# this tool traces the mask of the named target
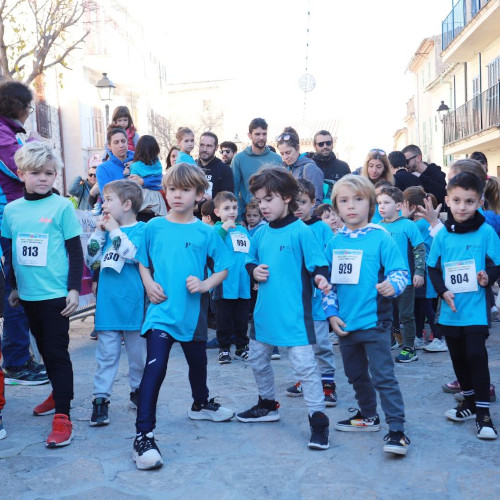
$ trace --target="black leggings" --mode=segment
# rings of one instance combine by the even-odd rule
[[[442,335],[439,333],[439,329],[435,323],[435,311],[432,304],[432,299],[422,298],[416,297],[415,302],[414,313],[416,325],[416,335],[419,339],[423,337],[422,331],[423,332],[426,318],[433,334],[434,338],[441,338]]]

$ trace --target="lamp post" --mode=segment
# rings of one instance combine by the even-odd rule
[[[103,77],[97,82],[96,86],[101,101],[106,102],[105,107],[105,111],[106,129],[109,123],[109,106],[108,101],[112,100],[113,91],[115,88],[115,86],[111,80],[107,77],[107,73],[102,73]]]
[[[445,117],[449,112],[450,110],[448,106],[443,102],[445,101],[441,101],[441,103],[437,110],[436,110],[438,114],[440,120],[443,125],[443,142],[442,140],[443,146],[443,163],[445,166],[446,162],[446,157],[444,154],[444,149],[446,137],[446,133],[444,121]]]

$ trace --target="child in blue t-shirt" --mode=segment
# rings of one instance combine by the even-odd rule
[[[245,267],[246,257],[250,248],[250,240],[249,235],[245,227],[235,222],[238,214],[238,206],[237,199],[234,194],[228,191],[220,191],[214,198],[214,212],[221,220],[214,225],[216,230],[224,242],[229,252],[233,254],[233,264],[229,267],[227,278],[214,289],[213,295],[216,311],[217,337],[220,349],[218,359],[219,364],[226,364],[231,363],[230,346],[233,341],[236,347],[234,355],[237,359],[248,360],[248,338],[247,334],[250,305],[250,278]]]
[[[150,469],[160,467],[163,462],[153,436],[156,420],[156,405],[161,385],[165,377],[170,351],[175,341],[180,343],[189,367],[189,379],[194,402],[188,412],[189,418],[196,420],[226,421],[234,417],[234,412],[221,406],[209,397],[207,385],[207,360],[206,351],[207,329],[208,291],[218,285],[226,278],[232,259],[223,242],[213,228],[193,216],[194,205],[199,202],[208,186],[205,174],[199,167],[182,163],[169,168],[163,179],[163,184],[170,210],[167,216],[154,218],[146,226],[137,255],[141,277],[151,303],[148,307],[142,329],[147,342],[147,355],[146,366],[139,390],[136,426],[137,434],[133,447],[133,458],[139,469]]]
[[[255,199],[246,204],[245,213],[245,217],[247,225],[247,229],[250,237],[253,237],[256,233],[259,230],[267,224],[267,222],[263,220],[262,214],[260,211],[258,202]]]
[[[179,152],[175,161],[176,164],[182,163],[186,163],[192,165],[196,165],[196,160],[190,155],[195,146],[194,135],[193,131],[187,127],[179,127],[176,133],[177,144],[179,148]]]
[[[49,145],[44,142],[32,142],[26,144],[16,152],[15,156],[19,177],[25,184],[25,196],[6,205],[1,230],[2,236],[12,240],[12,268],[11,278],[12,290],[9,296],[9,304],[13,307],[22,305],[28,318],[30,329],[36,340],[38,349],[43,359],[53,390],[52,395],[55,402],[55,414],[52,425],[52,430],[45,443],[50,448],[68,445],[73,439],[73,430],[70,415],[70,403],[73,398],[73,369],[68,349],[69,341],[69,316],[77,309],[83,269],[83,253],[80,240],[81,229],[71,201],[52,192],[59,164]]]
[[[390,350],[392,315],[392,298],[402,293],[407,285],[408,272],[402,256],[391,236],[380,226],[369,222],[375,210],[375,191],[371,182],[362,176],[348,175],[337,181],[332,192],[332,204],[346,225],[328,243],[325,253],[331,267],[332,292],[323,299],[324,309],[332,327],[339,337],[339,345],[347,378],[353,386],[360,409],[354,410],[351,417],[335,424],[338,431],[378,431],[380,427],[375,388],[378,392],[390,432],[385,437],[384,452],[402,455],[406,454],[409,441],[404,432],[405,419],[403,398],[394,373],[394,365]]]
[[[238,420],[245,422],[276,421],[280,418],[278,411],[279,404],[275,399],[274,375],[270,364],[273,346],[287,346],[289,358],[302,387],[305,400],[308,408],[311,436],[308,446],[315,449],[327,449],[329,445],[328,437],[329,421],[325,413],[324,394],[312,346],[316,341],[312,311],[312,282],[322,290],[328,290],[327,265],[320,246],[310,229],[292,214],[297,208],[298,183],[292,174],[281,168],[264,168],[250,178],[249,189],[259,203],[263,216],[269,221],[268,225],[259,230],[253,238],[247,261],[247,269],[251,277],[260,284],[251,332],[249,362],[253,370],[259,393],[257,405],[237,415]]]
[[[399,363],[407,363],[419,360],[415,348],[416,327],[414,314],[415,288],[423,286],[425,271],[425,246],[420,232],[414,223],[405,217],[399,215],[404,201],[403,194],[399,188],[391,186],[382,188],[377,196],[379,210],[382,220],[378,223],[389,232],[396,243],[405,261],[406,267],[409,272],[407,285],[402,294],[395,298],[399,319],[403,326],[402,335],[404,344],[400,353],[396,356],[395,361]]]
[[[322,296],[320,291],[315,289],[313,293],[312,304],[312,313],[316,338],[316,342],[313,347],[320,371],[323,388],[325,404],[329,408],[337,405],[336,387],[334,382],[335,370],[334,354],[329,336],[329,324],[322,306]],[[293,214],[311,228],[314,236],[319,243],[323,250],[333,236],[331,228],[319,218],[311,215],[315,205],[315,198],[316,194],[314,185],[306,179],[298,179],[299,191],[296,201],[299,208]],[[302,396],[302,389],[300,380],[286,390],[286,394],[291,397]]]
[[[500,273],[500,241],[492,227],[485,223],[484,217],[479,211],[484,186],[481,180],[473,174],[462,172],[448,182],[446,201],[449,211],[445,229],[440,230],[434,238],[428,260],[429,275],[441,301],[437,321],[446,340],[456,377],[463,392],[464,400],[459,406],[446,412],[444,416],[454,421],[462,421],[475,418],[478,439],[497,439],[497,433],[490,416],[490,378],[485,341],[488,335],[490,309],[486,292],[488,285],[496,281]]]
[[[136,221],[136,216],[142,205],[142,190],[136,182],[124,179],[110,182],[103,188],[103,214],[97,224],[95,232],[89,238],[87,249],[87,265],[93,269],[99,268],[99,284],[97,295],[95,322],[95,329],[98,333],[96,354],[97,368],[94,378],[93,401],[93,409],[89,426],[100,426],[109,424],[108,407],[113,384],[119,367],[122,337],[127,351],[129,367],[128,377],[131,390],[130,397],[132,404],[136,407],[139,387],[144,369],[146,357],[146,343],[140,334],[144,313],[144,290],[139,272],[136,256],[137,249],[140,245],[145,223]]]

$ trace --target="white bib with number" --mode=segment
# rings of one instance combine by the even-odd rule
[[[250,243],[248,236],[244,233],[235,231],[229,233],[230,234],[234,251],[236,252],[249,253]]]
[[[341,249],[337,250],[333,250],[331,281],[334,284],[358,284],[363,252],[362,250],[356,250]]]
[[[47,264],[47,259],[49,235],[47,234],[23,233],[19,233],[16,240],[17,259],[17,263],[21,265],[45,267]]]
[[[113,268],[116,272],[120,273],[125,263],[125,259],[119,255],[117,251],[111,246],[105,253],[101,261],[101,268]]]
[[[454,293],[459,293],[474,292],[478,290],[476,267],[474,258],[469,260],[450,262],[444,264],[445,274],[445,285],[447,289]]]

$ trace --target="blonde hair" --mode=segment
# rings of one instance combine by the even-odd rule
[[[372,160],[377,160],[381,161],[384,166],[384,170],[381,175],[381,176],[376,182],[384,179],[394,185],[394,178],[390,164],[386,154],[382,154],[379,150],[374,150],[369,152],[366,158],[361,171],[361,175],[366,178],[371,182],[368,173],[368,163]]]
[[[32,171],[41,171],[48,162],[54,163],[56,171],[62,166],[61,162],[54,154],[51,147],[48,143],[40,141],[34,141],[25,144],[14,154],[14,159],[19,171],[23,172]]]
[[[166,170],[168,171],[163,175],[162,186],[166,192],[168,185],[172,185],[177,188],[188,189],[194,188],[197,194],[203,194],[208,189],[209,185],[204,172],[201,168],[195,165],[191,165],[186,163],[179,163]]]
[[[351,174],[344,176],[338,181],[334,185],[331,196],[332,204],[335,211],[339,214],[336,198],[337,198],[339,189],[346,187],[352,190],[356,193],[369,201],[369,215],[368,220],[371,220],[375,212],[376,198],[376,193],[373,185],[369,179],[359,175]]]

